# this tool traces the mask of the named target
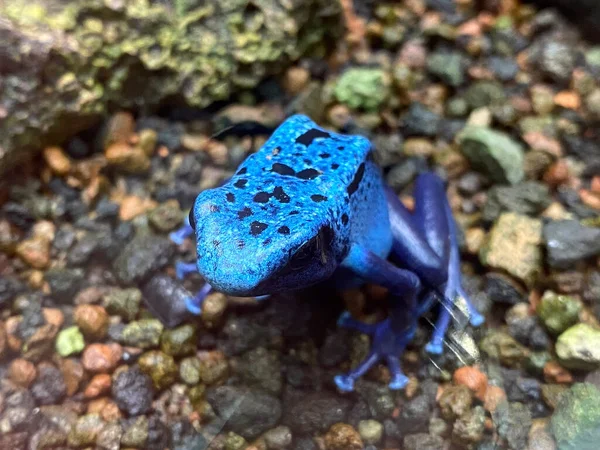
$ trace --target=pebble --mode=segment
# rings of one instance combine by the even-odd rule
[[[587,324],[581,323],[569,328],[560,335],[556,342],[555,350],[561,364],[566,367],[572,369],[592,370],[600,367],[600,330]]]
[[[479,400],[484,401],[485,396],[488,385],[488,377],[478,368],[474,366],[465,366],[456,370],[453,375],[453,381],[458,385],[465,385]]]
[[[504,332],[496,330],[489,330],[486,335],[480,343],[480,349],[490,357],[499,361],[509,367],[518,367],[528,356],[528,349],[520,344],[513,338]]]
[[[280,360],[280,354],[275,351],[269,351],[262,347],[247,352],[242,356],[238,365],[236,371],[247,384],[260,387],[277,396],[281,391],[283,386],[283,377],[282,366]]]
[[[484,402],[484,408],[492,413],[495,412],[499,405],[503,403],[507,402],[506,394],[502,388],[498,386],[489,385],[486,391]]]
[[[109,146],[105,151],[106,161],[111,165],[124,172],[134,174],[142,174],[147,172],[150,168],[150,160],[144,150],[138,146],[132,146],[127,143],[118,142]]]
[[[76,296],[83,286],[85,278],[85,273],[83,269],[77,268],[52,268],[45,272],[44,277],[49,286],[54,299],[62,304],[72,304],[75,296]]]
[[[57,336],[55,345],[57,353],[62,357],[66,357],[80,353],[85,347],[84,337],[77,326],[73,326],[64,329],[59,332]]]
[[[146,349],[155,348],[159,346],[161,335],[164,329],[164,327],[160,321],[156,319],[140,319],[142,320],[133,321],[124,327],[122,334],[123,343],[130,346]]]
[[[64,151],[59,147],[51,146],[53,147],[46,147],[43,151],[43,156],[47,164],[54,173],[59,176],[63,176],[69,173],[71,169],[71,163],[70,159]]]
[[[174,357],[186,356],[194,353],[196,349],[196,345],[197,338],[196,329],[193,325],[188,324],[172,329],[168,329],[163,332],[160,339],[160,347],[163,352]]]
[[[403,450],[444,450],[445,446],[444,440],[440,436],[423,433],[417,433],[415,434],[410,434],[404,437],[403,444]]]
[[[70,432],[68,436],[68,445],[75,447],[81,447],[94,446],[99,433],[103,430],[104,423],[98,414],[88,414],[79,418]]]
[[[151,225],[159,232],[168,232],[179,226],[182,222],[183,215],[177,200],[169,200],[159,205],[148,213],[148,219]]]
[[[325,431],[331,427],[334,423],[343,423],[353,404],[346,398],[324,392],[320,393],[315,393],[303,394],[298,398],[291,401],[286,412],[283,422],[290,427],[293,433],[304,434],[312,434]]]
[[[103,419],[108,422],[114,422],[122,418],[122,414],[119,409],[117,405],[112,400],[107,397],[102,397],[100,398],[94,399],[89,402],[88,405],[87,413],[90,414],[96,413],[100,414]]]
[[[156,131],[152,129],[147,128],[140,130],[139,135],[139,141],[138,145],[144,152],[149,158],[153,155],[158,139],[158,135]]]
[[[138,283],[148,278],[154,273],[158,271],[168,264],[175,251],[175,247],[170,241],[163,237],[148,235],[138,235],[131,240],[120,253],[113,263],[113,267],[116,275],[120,281],[126,284]]]
[[[120,445],[122,434],[122,427],[117,423],[107,423],[98,434],[96,440],[96,444],[99,449],[106,450],[118,450],[122,447]]]
[[[289,94],[293,95],[297,95],[302,92],[310,80],[310,72],[303,67],[295,66],[288,69],[285,73],[283,83],[284,87]]]
[[[148,420],[146,416],[139,416],[130,419],[125,422],[125,426],[123,428],[123,433],[121,439],[121,444],[123,447],[146,448],[146,443],[148,439]]]
[[[181,360],[179,364],[179,375],[181,380],[189,386],[193,386],[197,384],[201,381],[200,371],[201,365],[199,358],[195,357],[189,357]]]
[[[279,399],[271,395],[255,389],[230,386],[221,386],[214,388],[209,388],[206,392],[206,399],[219,417],[226,422],[225,429],[232,431],[247,439],[253,439],[276,425],[281,417],[282,411],[281,403]]]
[[[269,450],[284,450],[288,448],[292,443],[292,435],[291,431],[288,427],[284,426],[279,426],[267,431],[263,436],[266,445]]]
[[[83,304],[76,307],[73,314],[75,322],[85,337],[91,340],[102,340],[106,335],[108,330],[109,320],[109,316],[103,306]]]
[[[36,379],[30,388],[31,393],[39,405],[45,405],[56,404],[63,400],[67,393],[63,375],[59,369],[49,364],[43,364],[38,367],[38,374]]]
[[[106,374],[97,374],[92,378],[87,386],[84,391],[84,396],[87,398],[95,398],[110,392],[111,383],[111,379],[110,375]]]
[[[487,199],[483,211],[483,219],[488,222],[496,221],[500,214],[507,211],[529,216],[536,217],[542,212],[551,204],[552,200],[548,186],[542,183],[535,181],[524,181],[512,186],[493,186],[487,193]]]
[[[50,264],[50,256],[51,240],[39,235],[35,235],[30,238],[22,241],[18,244],[15,250],[16,254],[27,264],[34,269],[44,269]]]
[[[152,380],[137,367],[133,367],[120,372],[113,378],[111,389],[112,397],[120,409],[131,416],[135,416],[148,413],[151,409],[153,396],[152,384]]]
[[[191,316],[186,306],[186,298],[193,294],[185,288],[181,282],[173,277],[160,273],[154,275],[142,288],[144,302],[152,312],[154,316],[159,317],[162,323],[167,327],[174,327],[179,325]],[[203,305],[201,318],[204,322],[206,316],[214,306],[213,300],[210,298],[218,295],[223,296],[221,293],[215,293],[208,296]]]
[[[402,118],[403,130],[405,136],[426,136],[431,137],[436,135],[440,127],[440,117],[420,103],[412,103],[407,111]]]
[[[478,443],[483,437],[485,429],[485,409],[481,406],[475,406],[474,408],[458,418],[454,424],[452,432],[452,441],[466,446]]]
[[[427,57],[427,70],[435,76],[451,86],[457,87],[462,85],[464,83],[466,76],[466,64],[467,62],[461,52],[435,52]]]
[[[124,321],[133,321],[137,316],[139,311],[142,298],[142,292],[137,288],[127,288],[125,289],[116,289],[112,290],[103,297],[103,303],[108,313],[114,315],[120,316]]]
[[[560,450],[574,450],[595,448],[600,440],[600,400],[600,390],[589,383],[575,383],[562,397],[551,419],[551,428]]]
[[[549,40],[543,44],[537,59],[538,68],[556,82],[568,82],[575,66],[577,52],[566,43],[558,40]]]
[[[86,347],[82,355],[82,364],[87,371],[94,373],[108,373],[113,371],[121,359],[123,352],[122,347],[116,343],[104,344],[96,343]]]
[[[567,369],[562,366],[557,362],[552,360],[547,360],[543,366],[543,370],[544,380],[551,383],[563,383],[570,384],[573,380],[573,376]],[[552,358],[549,354],[547,358]]]
[[[26,388],[30,386],[35,379],[37,375],[37,370],[34,364],[27,360],[22,358],[15,358],[10,364],[8,371],[8,375],[11,380],[16,384]]]
[[[345,71],[338,80],[334,88],[334,94],[338,101],[346,105],[352,109],[362,109],[368,111],[377,110],[388,98],[390,93],[388,76],[384,71],[378,68],[368,68],[351,68]]]
[[[528,450],[557,450],[557,446],[550,430],[549,421],[546,419],[538,419],[534,420],[528,436]]]
[[[485,276],[485,291],[489,298],[495,303],[514,305],[524,302],[525,298],[525,293],[521,286],[510,277],[502,273],[494,272],[488,272]]]
[[[551,267],[559,269],[567,269],[571,267],[576,263],[583,260],[600,255],[600,228],[587,227],[574,220],[562,220],[558,221],[551,221],[545,224],[543,228],[543,240],[546,247],[547,257],[547,262]]]
[[[496,410],[496,428],[499,435],[507,441],[509,449],[514,450],[521,450],[526,448],[528,433],[532,423],[531,414],[527,406],[521,403],[515,402],[513,403],[500,403]]]
[[[542,224],[540,220],[517,214],[512,213],[502,213],[494,224],[488,236],[488,240],[481,249],[479,253],[479,258],[484,265],[503,270],[526,283],[533,283],[542,269],[542,253],[539,247],[542,237]]]
[[[577,323],[583,305],[576,297],[565,295],[561,295],[549,290],[544,292],[540,303],[537,308],[537,313],[544,326],[554,335],[558,335],[571,326]]]
[[[383,436],[383,425],[379,422],[375,420],[361,420],[358,424],[358,430],[360,437],[365,444],[376,444],[380,442]]]
[[[565,384],[543,384],[541,387],[542,400],[543,399],[546,405],[555,410],[561,398],[568,388]]]
[[[438,403],[443,417],[448,420],[452,420],[462,416],[470,410],[473,401],[472,394],[468,387],[463,385],[456,386],[450,386],[445,389],[439,398]]]
[[[83,366],[78,360],[73,358],[67,359],[62,359],[60,366],[64,378],[67,391],[67,396],[72,396],[78,391],[80,384],[84,377],[85,371]]]
[[[489,128],[471,126],[464,129],[458,137],[461,151],[469,160],[474,168],[479,170],[496,182],[515,184],[522,180],[524,175],[523,166],[524,153],[522,146],[503,133]]]
[[[160,351],[154,350],[145,353],[139,358],[138,363],[142,371],[151,377],[155,388],[159,390],[165,389],[171,385],[176,381],[178,373],[178,368],[173,357]]]
[[[358,432],[350,425],[343,423],[337,423],[332,425],[325,435],[325,446],[327,450],[363,450],[364,445]]]

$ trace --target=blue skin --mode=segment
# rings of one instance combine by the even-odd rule
[[[197,264],[178,263],[176,274],[180,277],[197,270],[208,283],[188,304],[189,310],[199,315],[202,302],[212,289],[234,296],[267,296],[275,292],[302,289],[325,280],[332,280],[340,290],[357,287],[367,282],[387,287],[391,298],[388,319],[373,325],[354,320],[347,311],[338,319],[340,325],[368,334],[372,337],[371,351],[365,360],[348,374],[336,376],[334,380],[340,391],[352,391],[356,380],[382,359],[391,371],[390,389],[402,389],[409,380],[401,370],[399,357],[414,335],[418,318],[436,304],[437,297],[441,297],[441,307],[432,338],[425,348],[431,354],[441,354],[445,334],[451,319],[451,309],[457,296],[462,296],[467,302],[471,324],[478,327],[484,320],[472,305],[461,286],[460,264],[455,225],[442,181],[432,173],[423,173],[415,180],[415,212],[409,212],[390,189],[385,186],[380,169],[373,160],[371,143],[365,137],[336,134],[319,127],[306,116],[294,115],[284,122],[258,152],[249,156],[226,184],[199,194],[190,213],[190,223],[170,236],[176,243],[196,232]]]

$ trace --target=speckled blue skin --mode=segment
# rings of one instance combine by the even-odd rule
[[[415,185],[415,212],[409,212],[390,189],[385,186],[379,168],[373,160],[371,143],[363,137],[336,134],[319,127],[307,117],[296,114],[285,121],[258,152],[248,157],[226,185],[200,193],[190,214],[191,226],[171,235],[177,243],[194,228],[198,256],[196,268],[212,288],[230,295],[245,296],[261,296],[288,290],[296,290],[330,279],[340,288],[356,287],[367,281],[388,288],[391,297],[389,317],[378,325],[368,325],[357,321],[344,312],[338,324],[372,335],[372,353],[349,374],[336,376],[335,383],[341,391],[352,391],[355,380],[381,359],[387,363],[392,376],[390,388],[402,389],[408,380],[401,370],[399,357],[414,334],[418,317],[429,310],[439,292],[443,292],[440,311],[432,339],[426,349],[431,353],[441,354],[444,336],[450,322],[452,302],[459,295],[466,298],[473,326],[484,321],[472,306],[461,287],[459,257],[455,226],[442,181],[431,173],[420,174]],[[188,306],[198,314],[202,301],[210,289],[205,287]],[[179,264],[178,277],[195,269],[189,264]]]

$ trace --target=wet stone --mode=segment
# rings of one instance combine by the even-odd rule
[[[559,402],[551,420],[551,428],[560,450],[576,450],[596,447],[600,437],[600,428],[598,424],[600,420],[600,390],[589,383],[576,383],[564,394]]]
[[[67,357],[71,355],[80,353],[85,347],[85,343],[83,335],[75,325],[64,329],[59,332],[56,341],[56,350],[58,354],[64,357]]]
[[[261,388],[272,394],[276,395],[280,393],[283,385],[283,377],[281,367],[280,356],[279,352],[266,350],[265,348],[260,347],[246,353],[241,357],[237,368],[237,372],[247,383]]]
[[[435,136],[438,131],[440,124],[440,117],[420,103],[412,103],[407,112],[402,118],[404,134],[406,136]]]
[[[131,368],[119,373],[114,379],[111,388],[113,398],[121,410],[132,416],[148,413],[151,409],[153,396],[152,383],[151,379],[138,368]]]
[[[175,252],[175,247],[170,241],[162,237],[149,235],[145,236],[135,236],[124,248],[114,262],[113,267],[118,278],[125,284],[129,284],[141,282],[166,265]]]
[[[324,431],[336,423],[344,421],[351,408],[351,403],[348,399],[323,392],[324,393],[311,393],[293,401],[288,407],[284,417],[283,422],[289,426],[294,433],[303,434],[312,434]]]
[[[403,449],[408,450],[443,450],[445,446],[444,441],[440,436],[433,435],[425,433],[417,433],[405,436],[403,443],[404,443]]]
[[[555,348],[556,354],[564,367],[572,369],[593,370],[600,367],[600,330],[587,324],[581,323],[569,328],[558,337]]]
[[[89,414],[79,418],[74,426],[68,436],[68,442],[70,446],[77,447],[93,446],[96,442],[96,440],[104,425],[104,423],[98,414]]]
[[[431,416],[432,406],[428,396],[421,394],[407,401],[403,406],[400,415],[396,420],[396,421],[403,436],[412,432],[417,432],[426,431],[430,416]]]
[[[472,399],[472,394],[468,387],[463,385],[456,386],[450,386],[444,390],[438,401],[443,417],[448,420],[451,420],[464,415],[471,408],[473,397]]]
[[[127,345],[147,349],[158,347],[164,327],[160,321],[156,319],[142,319],[129,323],[123,330],[123,335],[122,333],[123,342]]]
[[[162,352],[158,351],[150,351],[145,353],[139,358],[138,363],[142,371],[150,376],[156,389],[161,390],[166,388],[173,384],[177,379],[178,369],[173,357]]]
[[[52,293],[52,297],[57,301],[61,303],[72,303],[74,297],[83,287],[85,274],[82,269],[49,269],[45,274],[44,278],[48,283]]]
[[[121,445],[125,447],[145,448],[145,444],[148,438],[148,420],[146,416],[141,416],[126,420],[126,424],[123,428],[123,433],[121,439]]]
[[[375,420],[361,420],[358,425],[358,431],[363,442],[367,444],[376,444],[382,439],[383,433],[383,425],[379,422]]]
[[[561,333],[571,326],[577,323],[579,318],[579,314],[583,306],[579,300],[575,297],[564,295],[560,295],[551,291],[546,291],[543,296],[537,309],[537,313],[541,321],[551,334],[556,335]]]
[[[513,338],[509,335],[501,331],[490,330],[483,339],[480,344],[480,349],[490,357],[499,361],[507,366],[512,367],[517,366],[523,362],[528,356],[528,349],[520,344]]]
[[[524,404],[516,402],[512,403],[503,402],[499,404],[496,410],[496,424],[498,434],[507,441],[508,447],[512,450],[519,450],[526,448],[528,433],[532,423],[531,414],[528,408]]]
[[[325,444],[327,450],[364,450],[364,445],[359,434],[352,426],[344,423],[335,423],[324,436]]]
[[[126,321],[131,321],[135,319],[139,311],[140,305],[142,298],[142,294],[140,290],[136,288],[129,288],[125,289],[114,289],[104,296],[103,302],[107,312],[112,315],[118,315]]]
[[[452,434],[452,441],[456,443],[464,445],[475,444],[482,440],[485,429],[485,409],[481,406],[477,406],[456,420],[453,427]]]
[[[180,325],[184,320],[190,316],[186,306],[186,298],[190,297],[192,293],[186,289],[180,281],[166,275],[160,274],[156,274],[142,287],[143,296],[146,304],[155,316],[159,317],[162,323],[167,327],[174,327]],[[204,320],[205,311],[203,311],[202,318]]]
[[[279,426],[266,432],[263,436],[268,449],[271,450],[284,450],[288,448],[292,443],[292,435],[291,431],[288,427],[284,426]]]
[[[221,386],[208,389],[206,393],[206,399],[220,418],[226,421],[225,429],[230,430],[248,439],[252,439],[272,428],[278,422],[281,415],[281,401],[272,395],[254,389],[229,386]]]
[[[196,349],[196,328],[191,325],[187,324],[176,328],[166,330],[161,334],[160,345],[162,351],[167,354],[176,357],[189,355],[194,353]]]
[[[356,385],[356,390],[367,404],[370,413],[377,419],[382,420],[391,416],[396,406],[395,400],[391,390],[385,384],[369,382],[365,380],[360,380],[362,381]]]
[[[491,272],[485,275],[485,291],[488,296],[493,302],[498,303],[513,305],[523,302],[525,299],[525,294],[521,288],[509,277],[500,273]]]
[[[74,313],[74,319],[82,333],[90,340],[99,340],[104,338],[107,334],[109,322],[109,317],[106,311],[103,307],[96,305],[84,305],[76,306]]]
[[[196,357],[189,357],[181,360],[179,366],[179,375],[182,381],[191,386],[198,384],[201,380],[201,361]]]
[[[565,269],[569,268],[577,262],[595,256],[600,255],[600,228],[595,228],[583,226],[577,220],[563,220],[559,221],[551,221],[543,226],[543,239],[546,246],[548,264],[554,268]]]

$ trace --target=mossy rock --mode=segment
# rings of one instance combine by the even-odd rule
[[[177,0],[173,2],[81,0],[62,2],[50,0],[14,0],[0,3],[0,51],[3,67],[0,78],[0,173],[4,172],[24,158],[46,145],[57,144],[92,125],[115,109],[151,110],[167,99],[189,106],[202,108],[218,100],[228,99],[236,90],[253,88],[266,77],[280,72],[310,50],[321,51],[324,44],[342,32],[339,3],[325,0],[298,0],[291,3],[283,0],[218,0],[207,2],[192,0]]]

